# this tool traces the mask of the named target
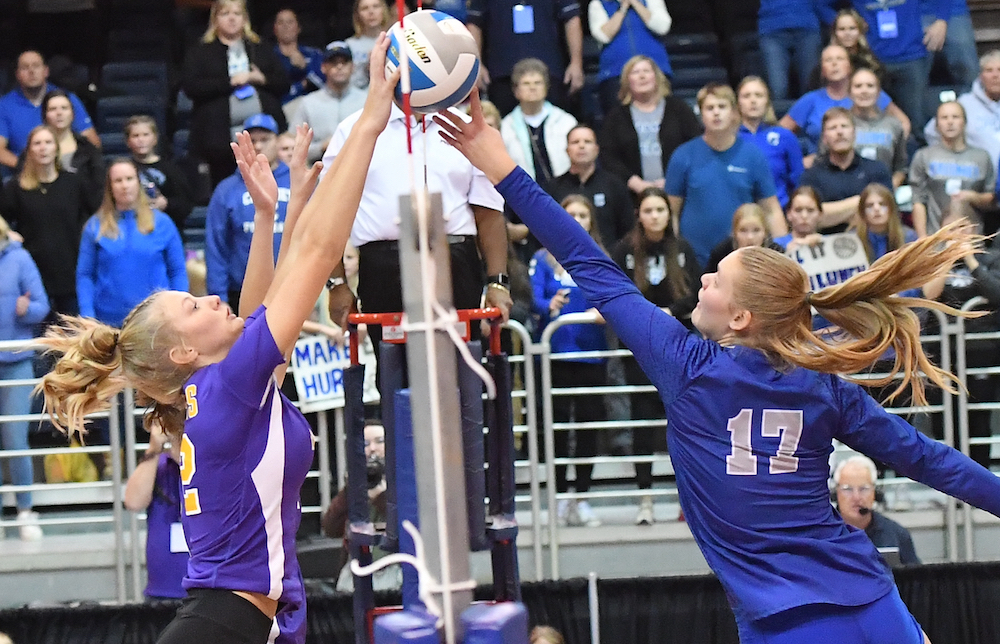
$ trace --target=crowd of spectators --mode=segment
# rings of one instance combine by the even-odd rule
[[[758,18],[760,70],[688,92],[674,90],[685,55],[670,56],[668,35],[676,24],[663,0],[540,0],[528,5],[512,0],[471,0],[458,17],[465,20],[483,55],[478,87],[495,107],[492,116],[512,157],[591,232],[651,300],[686,322],[702,279],[728,253],[745,245],[766,245],[789,253],[823,244],[825,234],[855,232],[871,261],[900,244],[933,232],[948,218],[965,217],[987,233],[995,226],[996,169],[1000,156],[1000,50],[977,59],[966,0],[902,0],[879,12],[859,0],[837,12],[835,3],[800,0],[761,0]],[[288,126],[306,122],[316,132],[309,159],[333,162],[367,94],[368,55],[376,37],[396,17],[385,0],[356,0],[325,33],[338,37],[329,43],[315,41],[313,25],[286,7],[254,25],[244,0],[215,0],[202,33],[178,58],[176,85],[191,102],[189,148],[175,156],[155,115],[136,113],[124,123],[128,158],[107,158],[86,106],[76,94],[49,83],[49,68],[38,50],[19,53],[11,91],[0,98],[0,169],[5,177],[0,210],[12,226],[11,247],[31,254],[44,292],[45,315],[83,313],[114,323],[153,288],[189,288],[182,243],[193,206],[205,206],[206,289],[236,307],[253,228],[253,207],[228,147],[235,132],[246,129],[275,172],[279,187],[277,239],[288,197]],[[438,138],[432,120],[417,128],[397,108],[379,141],[351,240],[361,261],[356,293],[339,274],[331,280],[330,315],[337,323],[360,295],[366,312],[401,309],[398,260],[398,198],[410,189],[397,172],[407,130],[427,140],[429,188],[442,193],[449,229],[456,305],[475,308],[482,300],[510,309],[509,277],[518,261],[532,264],[534,325],[539,330],[562,313],[589,310],[568,275],[532,239],[484,178]],[[593,386],[608,382],[604,360],[586,360],[553,367],[556,386]],[[937,105],[935,119],[924,113],[933,57],[940,56],[959,99]],[[606,417],[603,407],[584,397],[557,409],[557,420],[600,421]],[[606,338],[563,328],[552,341],[580,351],[604,348]],[[663,419],[663,406],[653,395],[631,396],[631,419]],[[661,431],[635,427],[632,453],[646,455],[663,450]],[[598,525],[590,506],[577,502],[561,505],[560,516],[571,524]],[[597,455],[596,432],[577,431],[575,456]],[[210,199],[199,199],[190,168],[202,164],[210,180]],[[40,297],[40,288],[21,289],[9,308],[16,313]],[[590,465],[575,466],[575,490],[583,494],[590,486]],[[970,279],[981,279],[992,255],[967,261]],[[642,497],[637,523],[654,522],[652,497]],[[636,465],[639,488],[649,489],[653,481],[649,462]],[[633,363],[625,363],[624,383],[649,384]],[[975,391],[984,400],[996,396],[990,377]],[[567,432],[556,444],[560,457],[571,453]],[[556,487],[568,491],[566,467],[559,467]]]

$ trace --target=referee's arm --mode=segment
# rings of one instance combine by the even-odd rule
[[[501,211],[495,210],[482,206],[471,204],[477,227],[480,254],[483,258],[486,268],[487,275],[507,274],[507,248],[508,242],[506,226],[506,221]],[[509,294],[500,289],[490,288],[487,292],[487,304],[501,309],[504,321],[507,322],[512,301]]]

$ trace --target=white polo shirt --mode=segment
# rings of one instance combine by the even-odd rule
[[[504,205],[503,199],[481,171],[476,168],[459,152],[443,141],[439,133],[440,127],[428,117],[426,133],[422,131],[422,126],[411,119],[416,180],[422,184],[425,163],[429,193],[441,192],[445,218],[445,233],[451,235],[477,235],[477,229],[471,205],[477,205],[502,212]],[[394,103],[386,129],[378,137],[356,219],[350,237],[352,245],[359,247],[371,241],[397,240],[399,236],[399,196],[411,194],[406,142],[406,122],[403,112]],[[329,169],[345,142],[349,133],[360,117],[360,111],[349,116],[339,125],[323,157],[324,173]]]

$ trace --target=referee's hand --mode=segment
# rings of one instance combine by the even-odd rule
[[[351,289],[348,284],[344,283],[334,287],[329,292],[329,313],[331,320],[345,330],[349,329],[347,319],[349,314],[357,311],[356,299]]]

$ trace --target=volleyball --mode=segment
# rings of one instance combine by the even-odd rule
[[[400,64],[404,47],[408,59],[411,89],[410,102],[413,111],[421,114],[439,111],[460,103],[469,95],[477,80],[480,62],[476,43],[470,32],[460,21],[445,13],[433,10],[422,10],[405,16],[402,27],[398,21],[389,30],[390,42],[386,63],[386,74],[392,73]],[[397,103],[402,104],[402,82],[395,89]]]

